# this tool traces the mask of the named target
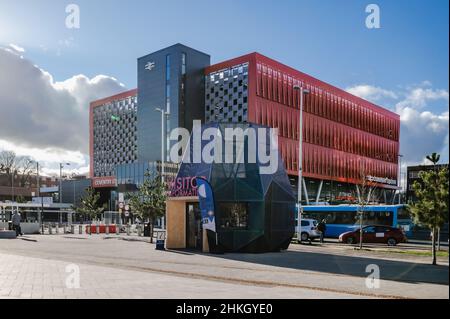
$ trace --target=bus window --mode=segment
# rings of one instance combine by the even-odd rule
[[[411,219],[411,216],[409,212],[405,207],[402,207],[397,209],[397,219]]]
[[[386,226],[392,225],[393,221],[393,212],[389,211],[382,212],[374,211],[369,211],[364,213],[363,220],[363,224],[370,225],[388,225]]]

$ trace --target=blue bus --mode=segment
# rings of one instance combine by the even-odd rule
[[[307,218],[314,219],[318,221],[325,219],[327,226],[325,236],[337,238],[341,234],[348,231],[352,231],[358,228],[360,222],[358,213],[359,205],[313,205],[311,206],[303,206],[303,211],[302,218]],[[405,205],[372,205],[364,207],[363,225],[385,225],[395,227],[402,228],[408,237],[411,233],[413,224]]]

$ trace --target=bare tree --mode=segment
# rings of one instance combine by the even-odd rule
[[[17,156],[15,152],[11,151],[0,151],[0,172],[5,173],[9,180],[13,180],[13,175],[18,177],[19,184],[16,186],[23,187],[28,185],[34,172],[34,167],[35,163],[30,157],[26,156]]]
[[[363,224],[365,211],[367,206],[374,202],[377,198],[376,191],[377,188],[376,183],[370,180],[367,170],[366,163],[362,161],[358,180],[358,184],[356,184],[356,194],[355,196],[358,207],[359,229],[359,249],[363,249]]]

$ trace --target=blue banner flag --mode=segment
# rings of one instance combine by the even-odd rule
[[[213,194],[212,189],[210,183],[206,179],[199,177],[196,178],[197,187],[197,191],[199,198],[199,205],[201,213],[202,225],[203,229],[212,230],[210,231],[216,232],[215,215],[215,207]]]

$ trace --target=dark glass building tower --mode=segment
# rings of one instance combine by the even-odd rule
[[[178,126],[192,130],[192,121],[196,119],[204,121],[205,100],[204,81],[204,68],[210,65],[210,56],[181,44],[174,45],[139,58],[137,63],[138,67],[138,130],[138,162],[145,162],[159,161],[161,157],[161,112],[155,112],[155,108],[163,109],[170,114],[167,118],[165,126],[167,133]],[[165,145],[167,151],[170,147],[167,137]]]

